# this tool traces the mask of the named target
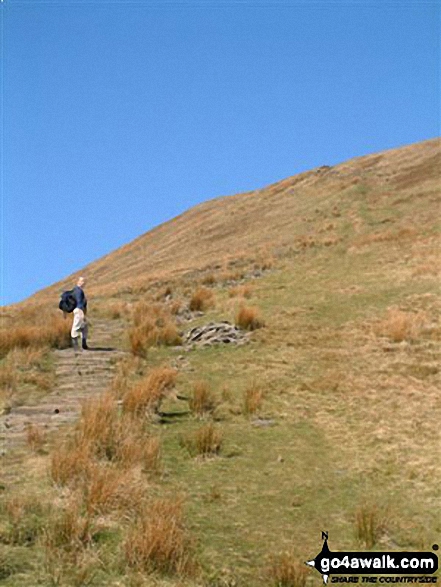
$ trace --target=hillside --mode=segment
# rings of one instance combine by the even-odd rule
[[[69,347],[69,320],[62,320],[56,307],[59,291],[74,281],[75,275],[36,294],[26,301],[3,310],[1,356],[0,580],[7,587],[63,586],[126,587],[320,587],[321,575],[303,564],[321,549],[321,531],[328,531],[332,551],[430,551],[439,542],[441,505],[439,360],[441,342],[439,233],[441,140],[432,140],[300,174],[261,190],[209,201],[162,225],[80,271],[87,277],[91,351],[76,356]],[[208,343],[204,335],[230,327],[230,335]]]
[[[256,256],[259,251],[283,254],[307,240],[313,239],[319,243],[344,240],[357,246],[366,235],[395,232],[412,224],[414,230],[425,231],[435,220],[433,213],[436,209],[440,178],[441,152],[441,140],[435,139],[418,144],[354,159],[331,168],[325,166],[284,180],[262,189],[243,194],[215,199],[195,207],[176,218],[159,226],[126,245],[84,268],[81,272],[89,279],[90,294],[112,295],[129,287],[141,287],[160,278],[164,280],[198,269],[209,268],[231,258]],[[39,300],[52,292],[57,293],[75,280],[77,273],[38,294],[35,300]],[[336,226],[329,227],[328,219]]]

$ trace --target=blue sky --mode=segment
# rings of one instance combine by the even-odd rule
[[[198,0],[162,1],[5,0],[0,6],[2,33],[2,304],[15,302],[60,279],[198,203],[215,197],[254,189],[314,167],[431,138],[440,134],[440,1],[378,1]]]

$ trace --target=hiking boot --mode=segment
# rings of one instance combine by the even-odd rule
[[[78,338],[71,338],[72,344],[73,349],[75,353],[76,354],[81,352],[79,346],[78,342]]]

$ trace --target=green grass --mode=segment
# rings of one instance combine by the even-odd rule
[[[98,532],[94,547],[103,564],[95,564],[96,573],[91,585],[213,586],[270,587],[265,572],[272,556],[289,551],[300,563],[318,552],[322,530],[328,531],[333,550],[358,550],[356,514],[365,502],[388,512],[386,527],[374,548],[380,550],[430,549],[439,539],[441,528],[437,503],[441,496],[437,437],[440,415],[435,364],[441,335],[437,321],[439,285],[434,274],[419,280],[411,274],[419,246],[426,257],[422,237],[412,236],[354,246],[355,230],[346,213],[353,209],[362,219],[360,235],[368,234],[388,216],[398,223],[404,217],[401,209],[373,206],[365,201],[376,194],[367,185],[354,188],[335,229],[343,241],[334,246],[318,246],[280,256],[271,272],[254,281],[250,305],[259,307],[266,327],[252,333],[250,343],[241,347],[221,346],[191,350],[167,348],[149,348],[143,369],[175,361],[180,354],[186,359],[177,379],[177,393],[188,398],[195,380],[206,380],[218,404],[213,416],[225,439],[219,455],[209,458],[193,457],[179,440],[202,426],[201,419],[192,415],[186,402],[170,398],[162,404],[163,420],[149,425],[163,440],[164,475],[150,485],[152,496],[184,496],[186,518],[203,571],[204,581],[166,577],[145,580],[127,572],[121,559],[120,546],[126,518],[120,517],[117,530],[111,524]],[[33,586],[32,577],[39,575],[40,585],[51,585],[42,566],[42,547],[38,541],[29,547],[0,544],[0,578],[2,556],[11,557],[10,574],[2,579],[6,587]],[[375,334],[374,322],[385,318],[389,307],[425,312],[428,327],[414,340],[394,343]],[[214,320],[234,320],[234,301],[229,298],[228,287],[214,287],[216,306],[182,330]],[[243,414],[243,392],[255,381],[265,394],[259,416]],[[27,484],[53,500],[58,496],[43,474],[28,474]],[[321,585],[320,576],[310,570],[311,585]],[[16,461],[17,480],[26,467]],[[416,205],[411,201],[410,214]]]

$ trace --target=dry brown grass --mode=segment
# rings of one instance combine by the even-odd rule
[[[29,447],[35,452],[41,451],[46,441],[46,434],[44,430],[39,426],[32,423],[27,426],[26,431],[26,441]]]
[[[373,504],[364,504],[357,509],[355,516],[355,530],[357,540],[368,549],[372,548],[378,541],[385,532],[387,523],[387,515],[384,510]]]
[[[381,232],[364,235],[356,239],[353,244],[354,247],[362,247],[370,244],[387,242],[398,241],[406,239],[413,239],[418,236],[418,231],[414,228],[410,226],[406,226],[396,229],[383,230]]]
[[[226,270],[220,275],[219,280],[221,282],[226,284],[230,284],[241,281],[242,280],[246,277],[246,272],[243,270],[237,269],[239,270]]]
[[[111,461],[115,456],[119,440],[120,433],[120,421],[118,409],[115,398],[111,392],[107,392],[96,398],[91,399],[84,403],[82,407],[81,417],[77,425],[76,436],[76,442],[77,446],[86,446],[95,455],[99,458],[106,458]]]
[[[158,499],[145,505],[144,509],[139,513],[127,533],[124,545],[125,558],[127,565],[139,571],[148,573],[155,572],[182,576],[194,574],[196,567],[193,551],[193,546],[183,522],[182,502],[178,500],[174,501],[163,499]]]
[[[46,555],[51,554],[53,555],[56,550],[61,549],[65,551],[73,553],[82,550],[92,543],[92,520],[90,516],[84,514],[81,502],[74,496],[61,511],[56,511],[53,516],[49,519],[44,530],[44,543],[46,551]]]
[[[99,308],[100,313],[109,318],[113,320],[123,319],[128,317],[130,313],[129,306],[127,302],[119,301],[110,301],[104,304],[101,301]]]
[[[139,464],[144,472],[155,475],[161,473],[162,469],[162,456],[161,443],[159,438],[155,436],[150,436],[140,433],[139,429],[132,431],[135,422],[131,421],[129,430],[123,435],[118,444],[116,455],[116,460],[123,468],[129,468]]]
[[[189,309],[192,311],[205,311],[210,308],[214,307],[215,304],[214,299],[214,295],[212,291],[206,288],[200,287],[195,291],[191,297],[189,304]]]
[[[26,348],[30,347],[35,348],[47,347],[54,348],[67,348],[70,344],[70,320],[64,320],[61,311],[52,311],[35,309],[23,309],[15,315],[14,320],[5,325],[0,331],[0,356],[4,356],[10,351],[15,348]]]
[[[212,273],[208,273],[202,280],[202,284],[204,285],[211,286],[215,284],[216,284],[217,280],[216,276]]]
[[[168,390],[174,387],[177,373],[176,370],[166,367],[157,367],[152,369],[150,373],[135,384],[126,392],[123,398],[123,411],[134,416],[139,416],[158,411],[161,401]]]
[[[298,557],[291,553],[284,553],[273,558],[267,570],[266,574],[271,585],[275,587],[305,587],[308,575],[308,571],[305,565],[302,563],[297,562]]]
[[[10,400],[17,390],[19,379],[19,374],[16,369],[12,361],[8,361],[9,357],[7,357],[1,367],[0,374],[0,382],[1,396],[3,401]]]
[[[186,448],[191,456],[197,456],[208,457],[217,455],[220,453],[224,439],[222,431],[212,423],[205,425],[194,432],[187,435],[181,438],[181,445]]]
[[[246,285],[241,285],[230,288],[229,292],[229,297],[251,298],[253,289],[251,285],[245,284]]]
[[[54,373],[48,361],[48,348],[26,347],[28,348],[13,347],[3,359],[0,371],[0,407],[17,405],[24,402],[25,398],[36,391],[47,391],[51,389],[54,383]]]
[[[438,277],[440,274],[441,270],[440,266],[432,263],[423,263],[414,268],[412,272],[413,277],[425,276]]]
[[[245,414],[249,415],[257,413],[261,409],[263,398],[263,393],[262,389],[258,386],[257,382],[252,382],[245,390],[243,396],[243,409]]]
[[[182,310],[184,306],[183,302],[180,300],[173,300],[168,306],[170,313],[174,316],[178,315]]]
[[[105,463],[94,463],[88,469],[88,473],[83,479],[80,488],[81,501],[88,516],[93,516],[106,514],[118,510],[122,512],[134,511],[139,503],[142,499],[145,491],[143,484],[132,470],[123,470]]]
[[[0,543],[12,545],[20,545],[29,546],[35,543],[35,542],[42,532],[44,516],[48,513],[47,507],[38,499],[33,495],[25,495],[17,494],[3,500],[0,504],[0,512],[3,519],[3,523],[0,527]]]
[[[270,253],[263,253],[259,259],[255,261],[254,265],[254,269],[259,270],[266,271],[272,268],[273,268],[275,261],[275,257]]]
[[[135,309],[133,320],[134,325],[129,331],[129,336],[130,346],[133,354],[139,356],[145,356],[148,348],[152,346],[161,346],[159,345],[171,346],[180,344],[182,341],[175,322],[169,309],[163,305],[157,304],[149,305],[145,303],[140,303]]]
[[[75,445],[70,441],[55,448],[51,455],[49,470],[50,477],[55,484],[62,486],[73,484],[77,484],[81,479],[87,476],[92,463],[92,454],[91,447],[85,444]]]
[[[405,312],[395,308],[390,308],[386,318],[378,323],[374,327],[374,333],[378,336],[386,337],[395,342],[401,342],[405,340],[411,341],[417,338],[421,332],[426,320],[426,315],[421,312],[417,313]]]
[[[238,310],[235,317],[235,325],[243,329],[252,331],[264,326],[263,320],[260,317],[259,310],[255,307],[249,307],[242,305]]]
[[[110,388],[111,392],[119,399],[123,397],[123,396],[132,384],[135,378],[144,375],[145,367],[145,362],[140,356],[128,355],[116,363],[115,372]]]
[[[193,414],[200,416],[213,412],[216,406],[215,399],[210,389],[208,382],[201,380],[194,383],[191,397],[189,403],[190,408]]]

